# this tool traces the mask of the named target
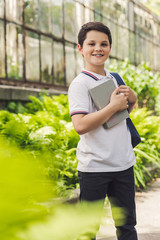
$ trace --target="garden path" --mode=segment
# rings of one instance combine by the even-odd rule
[[[137,192],[136,195],[137,217],[137,224],[138,240],[160,240],[160,178],[157,178],[145,191],[141,192]],[[113,225],[113,222],[111,218],[111,214],[109,210],[109,218],[105,219],[100,228],[100,230],[98,234],[97,235],[97,240],[116,240],[115,233],[115,229]],[[107,236],[109,237],[104,237]]]

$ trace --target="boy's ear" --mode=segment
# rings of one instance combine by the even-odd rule
[[[83,55],[83,49],[80,44],[77,44],[77,47],[80,54]]]
[[[112,47],[112,45],[110,45],[110,49],[109,54],[110,54]]]

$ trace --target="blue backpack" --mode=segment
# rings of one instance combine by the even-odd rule
[[[133,123],[131,119],[129,118],[126,119],[126,120],[128,128],[129,128],[131,135],[131,139],[133,148],[137,146],[141,141],[141,139],[138,132]],[[112,72],[110,74],[115,77],[116,81],[117,81],[118,85],[125,85],[124,81],[122,79],[118,73]]]

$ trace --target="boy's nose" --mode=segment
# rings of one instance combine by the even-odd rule
[[[101,50],[101,46],[99,45],[95,45],[95,50]]]

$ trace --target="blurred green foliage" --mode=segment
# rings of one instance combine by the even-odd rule
[[[24,150],[22,151],[12,144],[11,144],[6,140],[0,138],[0,185],[1,183],[0,192],[0,211],[1,215],[0,220],[0,239],[13,239],[18,239],[14,237],[17,230],[25,228],[29,221],[33,221],[32,222],[36,221],[40,218],[43,219],[48,211],[46,207],[41,204],[46,201],[55,195],[53,188],[54,183],[49,184],[44,173],[42,164],[41,160],[35,159],[28,151]]]
[[[76,238],[89,240],[91,236],[96,233],[103,215],[103,206],[101,202],[91,203],[93,204],[86,203],[74,205],[69,205],[62,202],[62,199],[59,199],[56,192],[56,181],[49,181],[45,173],[43,164],[45,160],[44,156],[36,157],[32,155],[30,151],[18,148],[7,140],[0,137],[0,185],[1,183],[0,192],[0,239],[7,240],[45,240],[53,239],[60,240],[73,240]],[[116,209],[119,219],[123,219],[121,210]],[[57,169],[55,167],[54,172],[56,173]]]

